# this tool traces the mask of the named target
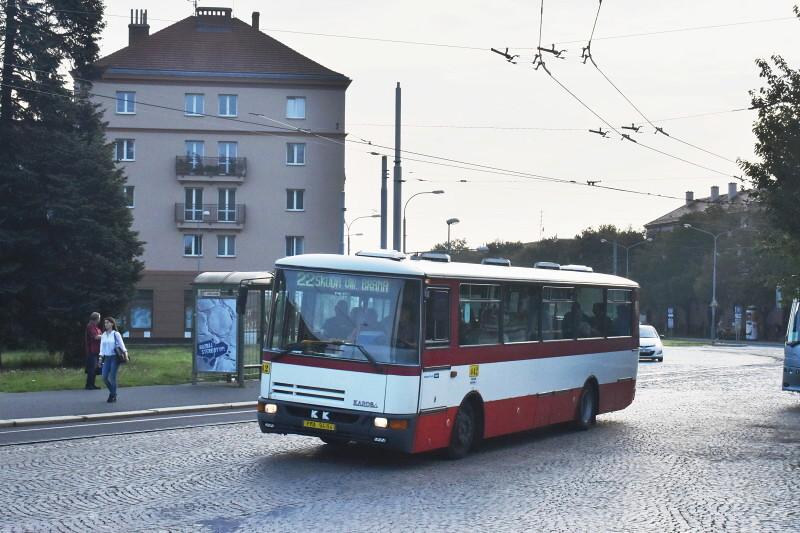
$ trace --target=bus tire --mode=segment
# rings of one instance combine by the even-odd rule
[[[449,459],[460,459],[466,456],[472,448],[475,442],[475,437],[477,429],[476,418],[473,405],[471,401],[464,401],[458,409],[454,422],[450,442],[446,451],[446,454]]]
[[[577,407],[576,418],[574,424],[575,428],[581,430],[587,430],[596,422],[597,406],[597,397],[594,384],[590,382],[583,387]]]

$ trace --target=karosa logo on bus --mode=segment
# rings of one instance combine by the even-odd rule
[[[378,406],[375,402],[362,400],[353,400],[353,405],[358,407],[377,408],[378,408]]]

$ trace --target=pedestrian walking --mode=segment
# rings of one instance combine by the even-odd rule
[[[85,329],[85,369],[87,374],[85,388],[87,390],[96,390],[101,388],[95,385],[95,380],[99,364],[100,342],[102,332],[99,327],[100,315],[97,311],[90,314],[89,321]]]
[[[117,374],[120,363],[120,357],[117,352],[117,348],[120,348],[123,353],[127,354],[127,350],[117,327],[115,319],[107,316],[104,320],[104,331],[101,336],[100,343],[100,354],[103,360],[102,369],[102,377],[109,391],[108,403],[116,402],[117,398]]]

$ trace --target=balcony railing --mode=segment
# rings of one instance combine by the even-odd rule
[[[204,176],[208,177],[219,176],[226,176],[244,178],[247,170],[247,162],[245,157],[206,157],[185,155],[176,157],[176,176]]]
[[[223,229],[227,228],[236,229],[241,229],[245,221],[245,204],[226,205],[208,204],[193,204],[175,203],[175,220],[179,227],[191,228],[200,227],[206,227],[214,229]]]

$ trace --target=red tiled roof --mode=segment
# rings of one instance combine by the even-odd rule
[[[187,75],[225,77],[307,79],[317,81],[329,81],[341,84],[350,83],[348,78],[319,64],[236,18],[191,16],[99,60],[94,64],[109,74],[115,73],[153,75]]]

